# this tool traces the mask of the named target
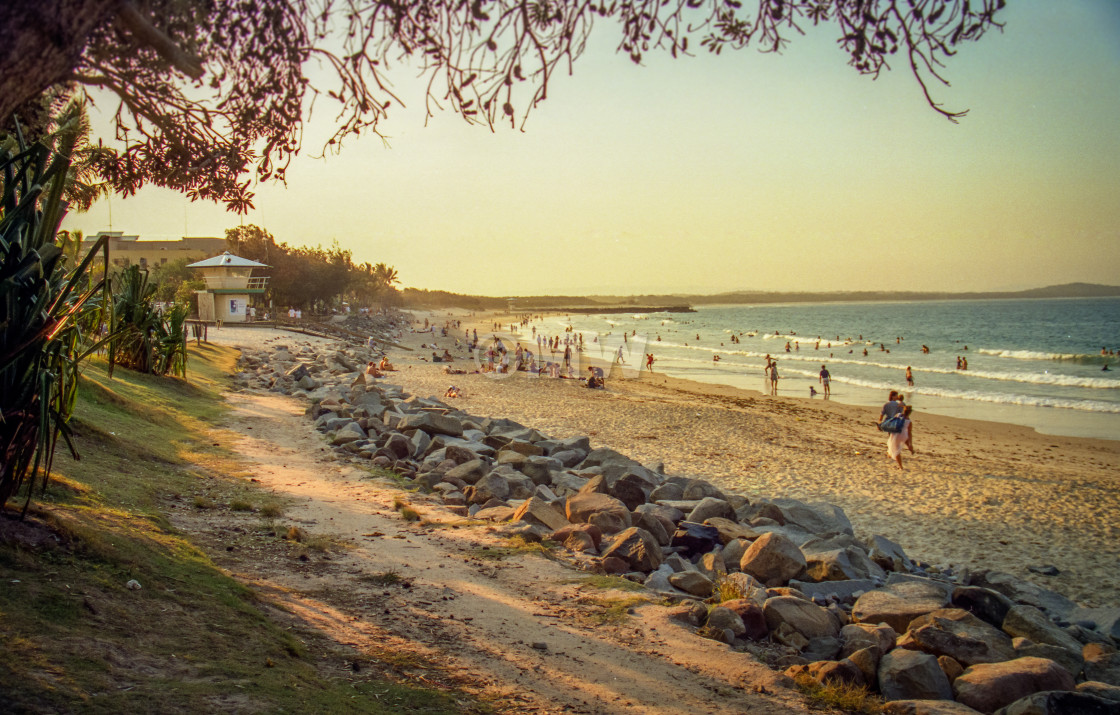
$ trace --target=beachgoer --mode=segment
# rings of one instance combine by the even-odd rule
[[[902,409],[901,404],[898,402],[899,394],[896,390],[890,390],[888,402],[883,405],[877,424],[882,424],[883,421],[898,414]]]
[[[903,426],[900,432],[888,434],[887,449],[888,456],[896,462],[899,469],[903,469],[901,453],[903,446],[907,447],[912,455],[914,451],[912,440],[912,422],[911,418],[912,410],[911,406],[906,406],[902,412],[904,419]]]
[[[905,378],[909,387],[914,387],[914,382],[911,367],[907,365],[905,373]]]
[[[776,360],[770,364],[770,375],[771,395],[778,395],[778,383],[779,377]]]
[[[815,387],[810,385],[809,389],[810,391],[810,398],[814,397],[818,394],[815,388]]]
[[[653,365],[655,360],[653,352],[646,355],[646,369],[651,372],[653,371]]]
[[[968,370],[968,362],[967,357],[962,357],[962,365],[961,369],[964,370]]]
[[[381,360],[378,365],[378,369],[382,371],[394,371],[395,369],[389,360],[387,356],[381,358]]]
[[[457,386],[451,385],[445,393],[444,398],[456,398],[461,397],[461,391]]]
[[[825,365],[822,364],[819,376],[819,381],[823,387],[823,393],[826,400],[830,395],[830,374]]]

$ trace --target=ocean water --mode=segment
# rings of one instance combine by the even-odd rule
[[[1120,439],[1120,298],[910,302],[787,304],[701,307],[693,314],[670,313],[550,316],[536,325],[545,335],[560,334],[568,326],[584,334],[585,350],[592,355],[613,355],[621,345],[627,363],[636,368],[650,351],[656,356],[655,370],[679,377],[769,392],[763,369],[766,354],[778,360],[780,395],[810,399],[810,385],[819,391],[818,372],[826,364],[832,376],[832,400],[878,407],[891,389],[901,389],[917,411],[1026,425],[1048,434]],[[906,386],[905,367],[910,365],[916,385]],[[967,359],[967,370],[957,369],[957,356]],[[1115,353],[1102,357],[1102,347]]]

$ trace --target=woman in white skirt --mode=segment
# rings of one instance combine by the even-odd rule
[[[887,449],[888,456],[896,461],[899,469],[903,469],[901,453],[904,446],[913,454],[914,450],[912,442],[912,425],[911,416],[912,406],[905,406],[902,413],[904,418],[903,429],[897,433],[888,434]]]

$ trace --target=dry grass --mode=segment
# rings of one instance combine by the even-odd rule
[[[390,570],[372,574],[363,574],[358,580],[378,586],[388,586],[396,584],[402,581],[402,576],[396,570]]]
[[[721,578],[716,582],[713,595],[718,599],[718,603],[745,598],[747,594],[742,587],[740,583],[726,578]]]
[[[586,597],[579,599],[580,604],[592,606],[593,610],[588,614],[587,618],[596,625],[615,625],[623,622],[632,614],[636,606],[650,602],[648,598],[641,596],[631,596],[622,598],[608,598]]]
[[[258,512],[261,517],[265,519],[275,519],[282,515],[284,511],[284,507],[277,503],[273,502],[262,505]]]
[[[823,709],[837,709],[849,713],[858,713],[872,715],[882,712],[882,700],[864,687],[835,681],[822,684],[807,674],[803,673],[795,677],[794,681],[798,689],[807,696],[811,707]]]
[[[247,501],[240,499],[235,499],[229,503],[229,507],[232,511],[247,512],[254,510],[252,504]]]

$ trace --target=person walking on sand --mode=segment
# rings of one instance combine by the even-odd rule
[[[898,400],[899,394],[896,390],[891,390],[889,394],[888,402],[883,405],[877,424],[882,424],[885,420],[898,414],[902,408],[901,404]]]
[[[899,469],[903,469],[902,458],[901,453],[904,446],[909,449],[910,453],[914,455],[914,450],[912,440],[912,422],[911,418],[912,410],[912,406],[906,406],[902,412],[904,419],[903,426],[900,432],[888,434],[887,449],[888,456],[896,462]]]
[[[823,387],[823,393],[824,399],[829,399],[830,395],[830,374],[825,365],[822,364],[820,373],[819,374],[819,381]]]

